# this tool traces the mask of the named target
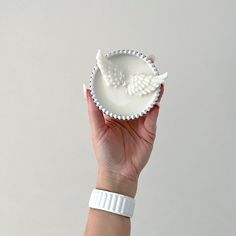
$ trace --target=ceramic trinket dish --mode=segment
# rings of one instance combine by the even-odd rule
[[[165,73],[160,75],[157,68],[153,62],[146,56],[144,54],[134,50],[120,50],[114,51],[105,55],[99,50],[96,56],[97,63],[93,69],[90,78],[90,90],[93,100],[98,108],[106,115],[115,119],[124,120],[130,120],[138,118],[150,111],[157,101],[160,94],[160,87],[165,81],[167,77],[167,73]]]

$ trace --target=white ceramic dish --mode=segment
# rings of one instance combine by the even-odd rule
[[[124,120],[130,120],[138,118],[144,115],[151,110],[157,101],[160,93],[160,85],[152,92],[144,96],[131,96],[126,92],[126,88],[122,87],[112,87],[107,86],[100,69],[97,63],[93,69],[90,78],[90,90],[93,100],[98,108],[105,114],[115,119]],[[110,61],[118,66],[124,70],[126,74],[130,75],[140,73],[151,75],[159,75],[158,69],[152,61],[146,56],[144,54],[134,50],[118,50],[107,54],[106,56]]]

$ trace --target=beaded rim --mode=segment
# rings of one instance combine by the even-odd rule
[[[101,105],[97,98],[96,97],[94,89],[94,82],[93,84],[94,78],[96,73],[99,68],[97,64],[93,67],[93,68],[92,72],[90,76],[89,86],[90,88],[90,92],[93,100],[96,106],[105,114],[112,118],[120,120],[133,120],[145,115],[146,114],[151,110],[156,103],[159,97],[160,93],[160,86],[155,92],[155,97],[153,98],[153,102],[145,109],[143,111],[133,115],[124,115],[116,114],[111,112]],[[118,50],[111,52],[105,55],[108,57],[108,58],[115,55],[122,55],[120,54],[126,55],[130,55],[135,56],[143,60],[150,66],[154,73],[154,75],[159,75],[159,72],[157,68],[154,63],[147,56],[142,53],[141,53],[136,50],[130,50],[126,49],[128,50]]]

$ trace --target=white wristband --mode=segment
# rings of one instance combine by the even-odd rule
[[[116,214],[128,217],[132,217],[134,212],[135,202],[134,198],[129,197],[124,195],[106,191],[97,189],[94,189],[91,194],[91,196],[89,202],[89,207],[106,211]]]

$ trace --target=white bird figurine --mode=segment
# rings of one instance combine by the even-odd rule
[[[154,91],[162,84],[163,84],[168,76],[167,72],[163,74],[159,75],[153,75],[141,73],[139,74],[135,74],[127,76],[123,70],[117,65],[111,62],[107,57],[102,54],[100,50],[98,50],[98,52],[96,56],[97,64],[102,74],[102,76],[108,86],[114,87],[116,88],[122,86],[127,88],[127,93],[130,95],[141,96],[146,95]]]

